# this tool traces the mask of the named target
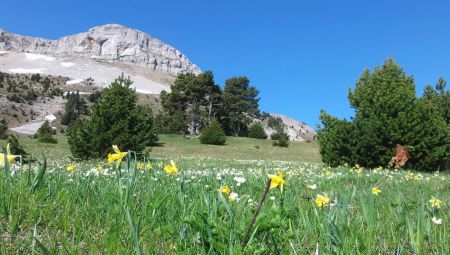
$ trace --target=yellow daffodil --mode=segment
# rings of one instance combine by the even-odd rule
[[[139,161],[136,165],[136,168],[139,170],[143,170],[144,168],[144,163],[140,162]]]
[[[115,161],[117,161],[119,165],[120,164],[122,160],[128,153],[129,152],[121,152],[117,146],[118,145],[113,145],[112,147],[115,152],[114,154],[108,154],[108,162],[111,163]]]
[[[372,194],[374,195],[378,195],[381,191],[378,187],[373,187],[372,190]]]
[[[442,201],[438,199],[433,196],[432,197],[429,201],[432,207],[440,209],[438,208],[440,208],[440,203],[441,205]]]
[[[330,203],[330,199],[326,193],[325,193],[322,195],[318,194],[316,197],[315,202],[316,206],[320,208],[324,207],[322,206],[326,206]]]
[[[177,174],[179,170],[178,169],[173,160],[171,160],[171,165],[167,165],[164,167],[164,171],[169,174]]]
[[[231,193],[231,189],[227,186],[223,186],[220,188],[220,192],[224,194],[229,195]]]
[[[7,144],[6,154],[6,158],[9,164],[13,164],[18,156],[19,155],[12,155],[10,152],[10,146],[11,145]],[[1,153],[0,154],[0,166],[4,166],[5,154]]]
[[[282,193],[284,187],[285,181],[284,179],[285,175],[283,171],[281,171],[277,174],[279,175],[274,175],[268,174],[268,176],[270,179],[270,186],[271,190],[273,188],[279,187]]]
[[[153,167],[151,163],[147,163],[146,165],[146,169],[149,170],[151,170]]]
[[[66,171],[69,173],[71,173],[75,171],[76,167],[77,167],[75,163],[69,163],[66,168]]]

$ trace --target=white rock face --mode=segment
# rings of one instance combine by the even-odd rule
[[[188,58],[178,50],[147,34],[141,31],[124,27],[116,24],[109,24],[92,28],[87,32],[77,34],[63,37],[57,40],[28,37],[10,33],[0,29],[0,52],[10,51],[49,55],[62,58],[79,57],[84,57],[106,62],[111,63],[123,63],[143,66],[149,69],[175,75],[182,73],[193,73],[197,74],[201,72],[197,66],[190,62]],[[29,55],[33,58],[40,57],[35,55]],[[51,58],[43,59],[51,62]]]

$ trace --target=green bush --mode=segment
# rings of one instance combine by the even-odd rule
[[[225,144],[226,138],[224,132],[221,127],[218,121],[217,120],[213,120],[209,126],[203,130],[200,136],[200,141],[202,144],[206,144],[221,145]]]
[[[9,136],[8,134],[7,144],[11,145],[10,146],[10,150],[11,154],[16,155],[21,155],[24,159],[28,154],[19,143],[19,142],[16,136],[12,134],[10,134]]]
[[[287,137],[288,136],[281,136],[278,140],[274,140],[272,144],[273,146],[284,147],[288,147],[289,145],[289,141]]]
[[[7,133],[6,133],[8,128],[7,123],[5,119],[0,119],[0,139],[7,139]]]
[[[275,141],[273,141],[273,146],[286,147],[290,146],[289,145],[289,137],[287,133],[285,133],[283,128],[280,124],[280,126],[278,126],[276,132],[271,135],[271,139]]]
[[[86,159],[106,156],[111,149],[111,145],[117,145],[121,150],[125,151],[130,150],[138,152],[143,151],[145,147],[156,143],[158,138],[154,130],[153,119],[150,109],[143,106],[137,105],[137,95],[134,89],[131,87],[132,81],[122,75],[116,79],[109,87],[104,89],[98,103],[93,106],[90,120],[80,120],[68,130],[68,140],[71,151],[74,157]]]
[[[259,139],[267,139],[268,137],[261,123],[262,122],[256,122],[250,126],[248,132],[248,137]]]
[[[53,130],[48,121],[45,121],[37,131],[36,135],[35,133],[35,138],[37,138],[39,142],[44,143],[50,143],[54,144],[58,143],[58,140],[52,136],[57,132],[54,130]]]

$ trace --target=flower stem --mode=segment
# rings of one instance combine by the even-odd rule
[[[270,187],[271,181],[270,177],[267,182],[264,190],[260,201],[255,211],[251,221],[248,227],[244,237],[241,244],[243,248],[244,247],[245,247],[248,241],[249,236],[252,228],[255,222],[261,208],[268,192]]]

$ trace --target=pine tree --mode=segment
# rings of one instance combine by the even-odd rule
[[[91,119],[88,121],[82,121],[76,124],[69,131],[69,143],[73,155],[81,158],[102,157],[106,155],[110,149],[112,145],[117,145],[123,150],[141,151],[147,146],[154,144],[158,139],[153,126],[153,120],[150,109],[137,105],[137,95],[134,89],[131,87],[132,81],[122,75],[118,78],[107,88],[103,90],[102,95],[99,101],[92,109]]]
[[[228,114],[228,120],[229,128],[235,136],[245,135],[245,131],[254,118],[260,116],[259,107],[259,100],[258,96],[259,92],[254,86],[250,86],[250,82],[248,78],[244,76],[245,77],[234,77],[226,80],[223,98],[224,98],[224,106],[225,110]]]
[[[37,132],[35,135],[39,142],[44,143],[51,143],[55,144],[59,142],[58,141],[57,139],[53,137],[53,135],[55,132],[50,125],[48,121],[45,121],[37,131]]]
[[[400,66],[390,57],[381,68],[376,68],[372,73],[367,69],[358,80],[355,88],[349,91],[349,98],[350,104],[355,110],[355,116],[351,122],[338,120],[323,113],[321,117],[324,126],[319,131],[319,140],[321,147],[321,153],[325,162],[332,164],[353,163],[368,167],[386,166],[394,154],[398,144],[404,146],[411,156],[405,166],[426,170],[439,169],[447,164],[450,153],[450,129],[441,116],[434,111],[432,107],[416,97],[414,79],[410,76],[406,75]]]

